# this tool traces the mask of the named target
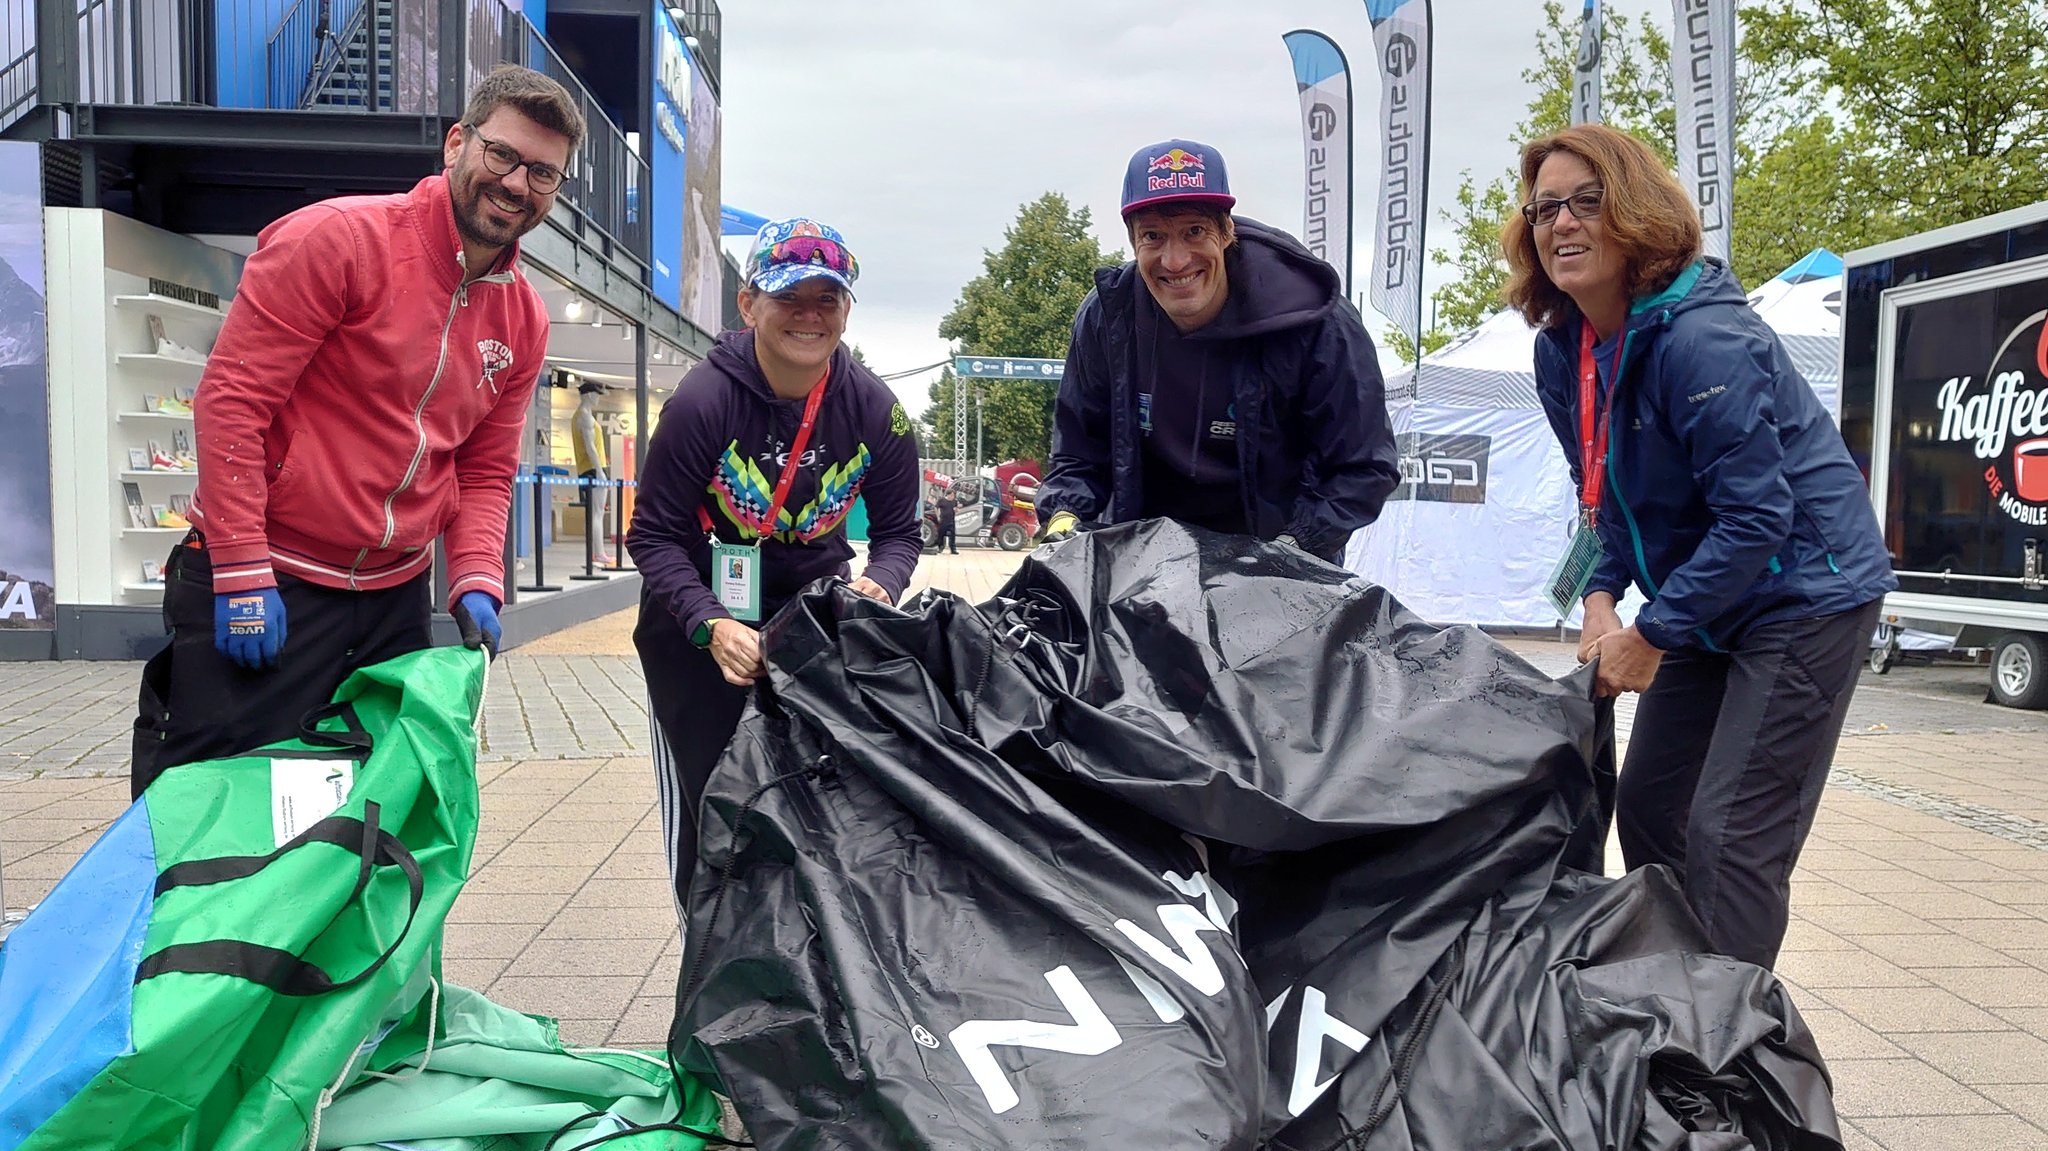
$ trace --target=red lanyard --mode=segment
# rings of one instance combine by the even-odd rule
[[[1580,500],[1582,519],[1588,528],[1596,524],[1606,466],[1613,398],[1621,366],[1622,343],[1618,341],[1611,374],[1606,409],[1598,416],[1596,429],[1597,362],[1594,354],[1595,334],[1590,322],[1582,320],[1579,409],[1581,434],[1582,488]]]
[[[791,489],[814,426],[829,379],[829,368],[813,388],[807,400],[799,428],[791,444],[764,520],[765,529],[761,534],[764,538],[773,536],[778,518]],[[707,535],[713,534],[713,522],[708,509],[700,504],[700,520]]]

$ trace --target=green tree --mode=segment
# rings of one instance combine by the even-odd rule
[[[2048,148],[2048,6],[2032,0],[1803,0],[1781,8],[1760,6],[1743,12],[1746,56],[1810,61],[1795,73],[1786,100],[1791,106],[1839,108],[1842,116],[1841,160],[1857,172],[1849,207],[1880,217],[1871,234],[1876,241],[1967,220],[2048,198],[2048,168],[2040,160]],[[1738,193],[1737,237],[1745,225]]]
[[[1121,251],[1104,251],[1091,232],[1091,214],[1086,207],[1074,208],[1061,194],[1049,192],[1021,207],[999,250],[984,251],[983,273],[965,285],[955,305],[939,326],[939,336],[957,342],[957,354],[1059,358],[1066,355],[1074,315],[1093,284],[1094,269],[1122,261]],[[1030,457],[1042,461],[1048,458],[1054,383],[1034,380],[972,381],[980,390],[984,460]],[[955,439],[954,400],[962,392],[972,404],[974,388],[963,388],[948,368],[932,386],[926,416],[929,450],[935,456],[951,456]],[[973,409],[969,407],[969,453],[974,451]]]
[[[2037,161],[2048,148],[2048,5],[1990,0],[1797,0],[1789,5],[1745,4],[1738,12],[1741,23],[1736,102],[1737,137],[1732,269],[1741,283],[1754,287],[1818,246],[1844,251],[2048,198],[2048,168]],[[1444,213],[1456,240],[1434,254],[1456,277],[1433,293],[1440,331],[1425,335],[1425,347],[1476,324],[1497,305],[1507,268],[1490,236],[1496,233],[1519,190],[1513,170],[1482,188],[1465,172],[1455,209]],[[1659,28],[1610,11],[1603,35],[1603,91],[1606,121],[1641,137],[1672,163],[1675,119],[1668,79],[1668,41]],[[1538,89],[1513,144],[1554,131],[1565,124],[1576,23],[1552,0],[1538,42],[1538,64],[1523,74]]]

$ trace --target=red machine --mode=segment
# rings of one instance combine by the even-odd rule
[[[938,547],[936,499],[941,493],[954,492],[959,501],[956,513],[956,533],[986,546],[997,546],[1010,551],[1023,549],[1037,532],[1035,501],[1041,467],[1034,460],[1013,460],[995,466],[992,477],[956,477],[931,469],[925,469],[926,503],[921,529],[926,550]]]

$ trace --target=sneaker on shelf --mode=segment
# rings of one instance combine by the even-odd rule
[[[196,364],[205,364],[208,354],[195,350],[167,337],[161,337],[157,342],[156,354],[161,357]]]
[[[162,472],[173,472],[186,470],[177,458],[164,452],[160,449],[152,453],[151,460],[151,470]]]
[[[189,529],[191,525],[186,516],[175,510],[166,510],[157,517],[157,526],[167,528]]]
[[[189,416],[193,414],[190,404],[174,396],[161,397],[157,412],[164,415]]]
[[[197,471],[197,455],[190,451],[180,451],[175,454],[174,458],[180,470],[185,471]]]

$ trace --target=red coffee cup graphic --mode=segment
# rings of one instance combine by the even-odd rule
[[[2048,502],[2048,438],[2025,441],[2017,444],[2013,450],[2014,490],[2019,499],[2031,502]]]

